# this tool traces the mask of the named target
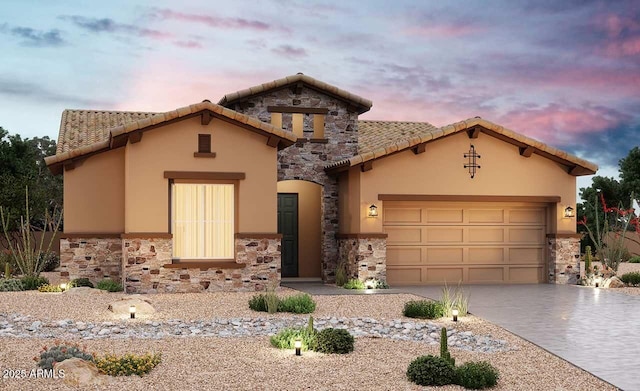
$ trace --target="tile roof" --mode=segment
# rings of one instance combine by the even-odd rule
[[[367,148],[360,148],[358,154],[351,158],[327,165],[324,169],[331,171],[343,167],[355,166],[405,150],[420,144],[429,142],[445,136],[460,132],[478,126],[496,134],[504,137],[514,144],[534,147],[535,152],[543,156],[556,158],[568,166],[575,166],[583,168],[577,175],[586,175],[593,174],[599,169],[597,165],[563,151],[481,118],[476,117],[448,125],[441,128],[431,129],[430,125],[419,126],[414,123],[405,123],[378,121],[359,121],[359,129],[363,122],[369,122],[361,129],[365,129],[365,134],[358,139],[365,139]],[[397,129],[406,126],[405,130],[407,137],[394,140],[395,136],[389,137],[389,143],[383,145],[381,134],[390,131],[393,136],[403,132]],[[366,136],[367,132],[372,133]]]
[[[225,95],[217,104],[225,106],[231,103],[245,98],[272,90],[279,89],[292,84],[300,82],[304,83],[310,86],[347,101],[358,106],[358,112],[361,114],[369,110],[372,106],[372,101],[359,96],[301,73],[289,76]]]
[[[158,113],[145,112],[109,111],[87,110],[68,110],[63,110],[58,139],[56,154],[58,154],[103,141],[108,140],[110,129],[134,121],[151,117]]]
[[[358,120],[358,152],[361,154],[373,151],[390,144],[405,140],[430,134],[438,130],[436,127],[426,122],[410,122]]]
[[[119,137],[135,131],[140,130],[194,114],[207,110],[219,116],[225,117],[243,125],[249,126],[259,132],[268,135],[274,135],[285,141],[288,146],[292,144],[298,139],[293,133],[280,129],[257,119],[210,102],[210,100],[162,113],[137,113],[71,110],[65,111],[61,125],[59,140],[56,155],[45,158],[46,164],[50,166],[77,157],[113,147],[111,142],[114,137]],[[118,123],[113,127],[107,128],[107,124]],[[66,113],[68,117],[71,112],[71,118],[64,118]]]

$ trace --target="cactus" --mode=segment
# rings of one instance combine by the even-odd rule
[[[5,272],[4,270],[5,279],[9,279],[11,276],[11,271],[10,266],[8,262],[6,262],[5,265]]]
[[[77,344],[62,344],[56,343],[55,345],[49,348],[45,347],[41,350],[40,357],[34,357],[34,360],[40,368],[47,369],[52,369],[54,363],[63,361],[70,358],[75,357],[88,361],[94,361],[94,356],[86,351]]]
[[[591,274],[592,258],[591,247],[586,245],[585,250],[584,260],[585,262],[585,272],[587,275]]]
[[[440,354],[441,358],[451,363],[451,365],[455,367],[455,358],[453,358],[448,350],[448,340],[447,331],[446,327],[442,327],[441,331],[440,348]]]
[[[309,317],[308,326],[308,332],[310,335],[314,333],[314,320],[313,316],[311,316]]]

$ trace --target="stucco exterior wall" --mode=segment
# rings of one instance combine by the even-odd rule
[[[321,196],[322,190],[320,186],[314,183],[303,181],[282,181],[277,184],[278,193],[294,193],[298,194],[298,276],[305,278],[321,276]]]
[[[477,139],[469,139],[466,133],[462,132],[436,141],[426,146],[426,152],[416,155],[411,151],[405,151],[373,162],[373,169],[360,174],[361,189],[359,211],[360,232],[382,232],[382,218],[372,219],[366,217],[367,207],[374,202],[379,208],[379,212],[384,213],[384,203],[378,200],[378,194],[468,195],[531,196],[561,196],[561,202],[554,208],[550,208],[552,215],[549,222],[548,232],[559,233],[575,233],[576,225],[575,218],[566,219],[562,215],[565,206],[569,205],[575,208],[575,195],[576,178],[568,174],[564,167],[546,158],[534,154],[528,158],[521,156],[517,147],[485,134],[480,134]],[[472,180],[464,164],[468,162],[463,156],[469,149],[472,143],[481,157],[478,161],[481,166]],[[358,167],[350,169],[356,173],[360,171]]]
[[[121,233],[124,229],[124,150],[122,148],[101,153],[85,159],[72,170],[64,171],[64,233]]]
[[[145,132],[140,143],[126,145],[126,153],[125,179],[126,184],[125,199],[126,214],[125,219],[125,232],[169,232],[169,191],[168,180],[164,178],[164,171],[233,172],[244,172],[247,178],[239,181],[239,189],[237,210],[239,214],[236,232],[251,232],[274,233],[277,229],[276,149],[268,146],[265,137],[218,119],[213,119],[209,125],[201,125],[199,116]],[[197,150],[198,134],[211,134],[212,144],[211,150],[217,154],[215,158],[197,158],[193,156]]]

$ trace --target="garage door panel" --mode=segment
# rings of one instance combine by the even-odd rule
[[[387,265],[409,265],[418,264],[422,263],[422,248],[418,247],[387,247]]]
[[[423,282],[422,275],[422,268],[403,268],[401,269],[387,269],[387,278],[390,283],[401,284],[418,284]]]
[[[444,281],[449,282],[456,283],[463,280],[463,268],[459,267],[455,268],[428,268],[426,274],[426,282],[442,282]]]
[[[473,283],[504,282],[504,267],[470,267],[468,272],[469,276],[468,278],[468,282]]]
[[[543,228],[539,227],[532,227],[528,228],[508,228],[509,235],[508,235],[510,243],[528,243],[543,244],[545,236]]]
[[[509,282],[518,282],[522,283],[525,282],[543,282],[543,267],[511,267],[509,270]]]
[[[524,210],[526,209],[512,209],[509,214],[509,223],[515,223],[538,224],[544,224],[545,220],[545,209]]]
[[[426,256],[425,263],[428,264],[441,264],[462,263],[464,258],[464,250],[461,248],[443,248],[425,247]]]
[[[463,223],[463,209],[431,209],[427,211],[427,223]]]
[[[468,249],[468,263],[473,264],[497,264],[504,263],[504,247],[473,247]]]
[[[546,252],[546,209],[538,204],[478,202],[466,205],[462,202],[385,202],[384,231],[388,234],[387,245],[387,277],[390,284],[456,283],[460,281],[467,283],[535,283],[544,281]]]
[[[464,236],[464,230],[462,227],[458,228],[452,228],[437,227],[433,228],[426,228],[426,244],[445,243],[462,243]]]
[[[469,223],[504,223],[504,209],[468,209]]]
[[[504,242],[505,235],[504,234],[504,228],[500,227],[496,228],[478,227],[470,227],[468,230],[468,241],[471,243],[480,243],[484,242],[493,243],[499,243]]]
[[[384,216],[384,223],[418,223],[422,222],[422,208],[385,208],[383,216]]]
[[[400,244],[421,244],[423,235],[422,234],[422,228],[418,227],[391,227],[387,226],[384,231],[388,234],[387,241],[389,245]]]
[[[543,248],[509,248],[509,264],[539,264],[543,263]]]

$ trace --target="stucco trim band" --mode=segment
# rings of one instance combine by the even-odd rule
[[[561,203],[561,196],[509,196],[487,195],[437,195],[387,194],[378,194],[378,200],[385,201],[424,201],[477,202],[527,202],[550,203]]]

